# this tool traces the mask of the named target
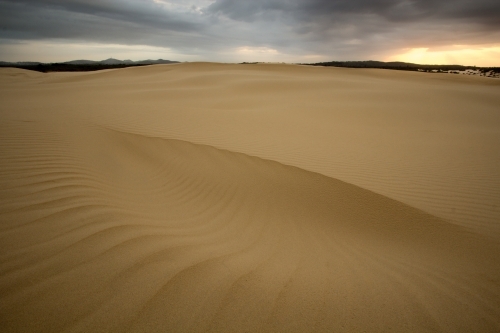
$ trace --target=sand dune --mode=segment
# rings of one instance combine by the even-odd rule
[[[177,64],[87,73],[42,74],[13,69],[0,70],[0,331],[5,332],[329,332],[496,332],[500,330],[500,118],[500,84],[493,79],[373,70],[359,70],[278,65]]]

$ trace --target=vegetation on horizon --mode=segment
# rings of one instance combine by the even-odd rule
[[[387,69],[398,70],[441,73],[468,74],[473,74],[492,77],[500,77],[500,67],[484,67],[457,65],[424,65],[411,63],[399,62],[363,61],[333,61],[329,62],[309,63],[299,63],[302,65],[332,67],[357,68]],[[41,72],[45,73],[52,72],[78,72],[93,71],[150,65],[160,63],[178,63],[175,61],[164,60],[152,61],[142,61],[136,62],[128,61],[106,62],[113,59],[109,59],[101,62],[81,61],[76,61],[61,63],[16,62],[18,63],[0,62],[0,67],[11,67]],[[263,62],[243,62],[239,64],[258,64]]]
[[[373,68],[388,69],[412,71],[436,71],[440,72],[457,71],[476,70],[482,72],[487,72],[491,71],[495,73],[500,73],[500,67],[482,67],[458,65],[428,65],[400,62],[363,61],[330,61],[332,62],[304,63],[303,65],[334,67],[359,68]]]
[[[142,66],[146,66],[146,64],[76,64],[53,63],[51,64],[23,65],[12,64],[6,65],[0,65],[0,67],[11,67],[18,68],[46,73],[51,72],[74,72],[95,71],[107,69],[114,69],[121,68]]]
[[[0,61],[0,67],[11,67],[47,73],[48,72],[71,72],[94,71],[108,69],[113,69],[156,64],[167,64],[178,63],[177,61],[165,60],[161,59],[155,60],[143,60],[141,61],[121,60],[110,58],[102,61],[80,60],[75,60],[67,62],[51,63],[29,62],[4,62]]]

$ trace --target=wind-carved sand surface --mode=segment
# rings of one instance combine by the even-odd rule
[[[233,65],[194,63],[95,72],[42,74],[15,69],[0,69],[0,332],[499,332],[500,327],[500,81],[494,79],[392,71],[275,65]]]

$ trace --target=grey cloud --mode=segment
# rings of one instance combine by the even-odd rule
[[[216,15],[222,15],[235,20],[250,22],[262,20],[277,19],[293,27],[297,33],[306,32],[318,32],[345,27],[351,25],[357,25],[359,31],[376,28],[374,32],[393,29],[393,22],[402,27],[414,28],[414,24],[420,24],[424,25],[433,24],[443,26],[442,22],[455,31],[466,25],[477,30],[497,32],[500,28],[500,0],[465,0],[447,1],[425,0],[275,0],[256,0],[252,1],[240,0],[218,0],[207,8],[207,12]]]
[[[219,0],[206,9],[208,13],[246,22],[253,22],[257,25],[271,17],[290,28],[294,33],[293,37],[305,44],[305,41],[315,41],[314,50],[339,54],[364,54],[387,48],[403,48],[416,43],[426,47],[441,44],[469,44],[491,42],[500,32],[500,2],[496,0],[467,0],[447,1],[425,0],[258,0],[251,1],[239,0]]]
[[[0,0],[0,39],[21,40],[62,39],[112,43],[149,45],[169,47],[188,53],[215,54],[240,46],[267,46],[291,54],[323,54],[345,59],[363,58],[403,47],[461,44],[488,43],[500,40],[500,0],[459,0],[453,1],[409,0],[219,0],[212,2],[205,0],[180,1],[170,0],[172,7],[149,0]]]
[[[371,14],[390,21],[396,21],[432,18],[437,19],[461,19],[466,18],[477,23],[484,23],[484,19],[500,16],[500,2],[496,0],[460,0],[452,1],[420,0],[310,0],[306,1],[300,0],[256,0],[252,1],[240,0],[218,0],[208,8],[208,12],[222,14],[237,20],[253,20],[259,18],[266,12],[282,12],[300,21],[307,21],[327,17],[335,18],[341,15],[356,14]]]
[[[200,20],[199,16],[192,13],[179,14],[166,10],[152,1],[80,1],[76,0],[60,1],[53,0],[35,1],[23,0],[19,1],[0,1],[0,39],[9,40],[30,40],[59,39],[80,41],[134,45],[134,44],[160,46],[181,49],[194,45],[201,48],[216,48],[217,42],[210,33],[210,28],[205,21]]]
[[[251,22],[263,18],[268,19],[275,18],[274,15],[281,13],[288,13],[293,12],[294,2],[287,0],[259,0],[251,1],[229,0],[218,0],[207,8],[207,13],[225,15],[233,19]]]

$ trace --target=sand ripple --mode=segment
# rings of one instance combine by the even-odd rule
[[[184,141],[151,137],[114,130],[95,124],[66,120],[38,123],[7,120],[1,123],[0,160],[0,326],[2,332],[108,332],[123,331],[166,332],[293,332],[391,331],[406,332],[498,332],[500,328],[500,246],[496,241],[397,201],[330,177],[273,161]]]

